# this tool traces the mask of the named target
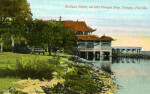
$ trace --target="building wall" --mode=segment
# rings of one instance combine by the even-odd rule
[[[112,52],[111,41],[98,41],[100,42],[96,41],[91,42],[93,41],[77,41],[78,49],[78,56],[80,57],[84,57],[85,59],[89,59],[89,56],[93,56],[93,59],[98,59],[98,57],[106,56],[109,52],[109,56],[112,56]],[[91,35],[92,33],[92,31],[75,31],[75,34],[78,35]],[[87,45],[92,43],[94,46],[90,48],[91,47],[87,47],[89,46]],[[94,53],[93,54],[93,55],[90,54]]]
[[[85,44],[83,45],[78,45],[78,50],[79,54],[77,54],[81,57],[85,57],[85,59],[88,59],[89,57],[89,53],[90,55],[92,51],[93,53],[93,59],[98,59],[98,56],[102,57],[103,56],[109,56],[107,55],[112,56],[112,51],[111,42],[101,42],[103,41],[96,42],[92,41],[94,42],[83,41],[81,42],[77,42],[77,44]],[[92,48],[87,48],[87,44],[89,43],[93,43],[94,47]],[[105,46],[102,44],[106,43],[110,44],[106,46],[105,44]],[[87,55],[85,56],[80,56],[82,55]]]
[[[112,51],[111,42],[109,41],[105,42],[107,41],[102,41],[101,44],[101,56],[106,55],[108,52],[110,57],[111,55],[112,57]]]

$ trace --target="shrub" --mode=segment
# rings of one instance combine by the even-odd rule
[[[67,73],[65,77],[64,77],[66,80],[64,84],[65,84],[65,91],[69,93],[83,94],[96,93],[101,92],[101,85],[94,80],[93,78],[94,74],[89,71],[92,70],[90,67],[82,65],[74,65],[75,72],[73,73]]]
[[[100,93],[102,91],[103,83],[100,83],[98,82],[94,79],[93,78],[95,75],[89,71],[92,71],[92,68],[88,66],[80,65],[76,65],[72,64],[72,66],[66,66],[72,68],[73,70],[72,72],[68,72],[64,75],[61,77],[66,80],[65,81],[63,84],[59,84],[55,86],[53,87],[55,88],[46,88],[46,87],[42,89],[44,90],[46,94],[57,93],[72,94],[87,94]],[[71,65],[70,62],[64,62],[66,63]],[[97,78],[99,82],[101,80]]]
[[[22,62],[19,60],[17,60],[17,62],[15,66],[16,75],[22,78],[29,78],[29,77],[33,79],[44,79],[42,78],[47,79],[52,79],[53,77],[52,78],[52,73],[54,70],[54,64],[49,61],[39,60],[35,60],[26,62]],[[55,61],[56,64],[58,61],[56,63],[56,60],[51,60],[54,62]]]

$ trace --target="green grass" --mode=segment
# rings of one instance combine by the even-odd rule
[[[11,66],[15,65],[17,60],[21,60],[22,62],[26,62],[36,60],[47,60],[54,57],[51,57],[54,56],[56,56],[68,58],[72,56],[71,55],[60,53],[53,53],[52,52],[52,56],[49,56],[48,57],[48,53],[45,53],[45,55],[31,54],[22,54],[7,52],[3,52],[5,53],[0,53],[0,92],[2,92],[6,90],[8,90],[8,88],[13,86],[13,82],[15,82],[22,79],[14,77],[12,73],[10,72],[12,71],[8,71],[7,68]]]
[[[1,92],[8,90],[8,88],[13,86],[13,82],[15,82],[20,80],[22,79],[17,78],[13,78],[8,77],[4,78],[0,78],[0,94],[1,94]]]

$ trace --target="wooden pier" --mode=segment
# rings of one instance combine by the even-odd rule
[[[129,54],[125,53],[127,54],[123,53],[119,53],[117,54],[113,54],[112,57],[124,57],[133,58],[137,58],[150,59],[150,54],[141,54],[143,53],[137,54]]]

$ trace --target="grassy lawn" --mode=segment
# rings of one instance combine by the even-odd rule
[[[0,92],[7,90],[8,88],[13,86],[13,82],[15,82],[21,80],[20,78],[13,77],[8,74],[7,75],[5,71],[2,70],[4,70],[10,66],[12,66],[17,62],[15,61],[20,60],[24,62],[27,62],[31,60],[31,61],[34,60],[49,60],[47,59],[52,58],[52,56],[48,56],[48,53],[45,53],[45,55],[31,54],[22,54],[7,52],[3,52],[5,53],[0,53]],[[61,53],[52,53],[53,57],[55,55],[62,57],[68,58],[72,55],[69,55]]]
[[[8,88],[13,86],[13,82],[15,82],[20,80],[22,79],[17,78],[13,78],[8,77],[4,78],[0,78],[0,94],[1,94],[1,92],[8,90]]]

